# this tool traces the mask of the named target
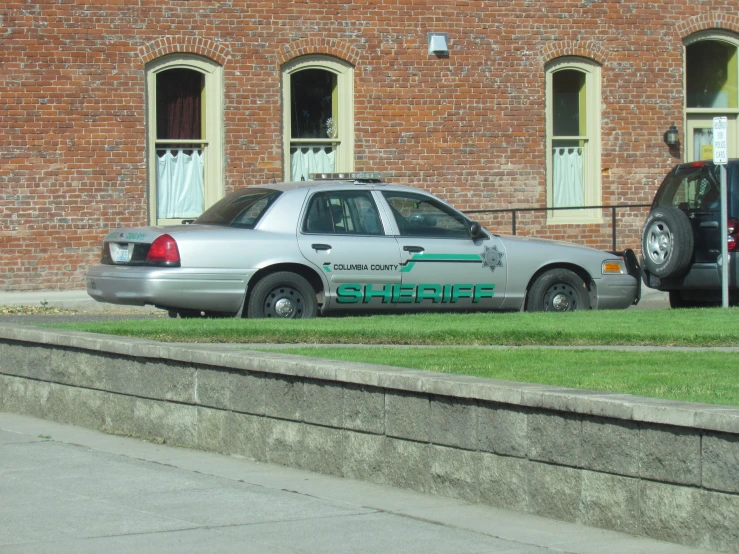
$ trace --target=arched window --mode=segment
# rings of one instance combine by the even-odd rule
[[[737,120],[739,116],[739,56],[737,52],[739,41],[734,35],[717,30],[713,30],[694,34],[685,41],[685,82],[686,142],[684,154],[686,161],[692,161],[713,158],[713,117],[726,116],[728,124],[727,135],[728,155],[733,158],[739,154],[737,128]]]
[[[568,57],[555,60],[546,66],[547,166],[547,206],[558,208],[599,205],[601,198],[600,173],[600,66],[590,60]],[[552,223],[581,223],[600,222],[601,212],[597,210],[559,210],[548,212],[548,220]]]
[[[353,67],[342,60],[326,56],[310,55],[297,58],[285,64],[282,69],[284,138],[284,180],[307,180],[310,173],[323,172],[345,172],[353,170]]]
[[[148,168],[150,192],[150,223],[155,224],[176,224],[196,217],[223,196],[222,127],[222,99],[221,66],[195,55],[178,54],[157,59],[147,65],[148,141]]]

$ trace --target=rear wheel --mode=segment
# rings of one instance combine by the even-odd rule
[[[544,273],[537,278],[529,290],[526,311],[550,311],[563,312],[590,309],[589,294],[584,281],[574,272],[564,269],[553,269]]]
[[[645,266],[648,271],[662,279],[671,276],[678,277],[685,273],[692,259],[694,247],[694,239],[691,224],[686,214],[681,210],[675,207],[662,207],[652,211],[647,218],[642,235],[642,248]]]
[[[277,272],[264,277],[255,285],[250,295],[247,306],[247,318],[271,318],[302,319],[315,317],[317,312],[317,302],[315,293],[311,285],[300,275],[290,272]]]

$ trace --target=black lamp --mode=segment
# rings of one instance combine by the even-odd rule
[[[679,137],[677,128],[673,123],[669,129],[665,132],[663,137],[664,141],[669,147],[673,147],[679,144]]]

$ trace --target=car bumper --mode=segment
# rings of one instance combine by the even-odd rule
[[[666,278],[662,279],[645,271],[644,276],[644,283],[649,287],[664,291],[675,290],[710,290],[721,291],[722,267],[716,263],[694,263],[687,274],[679,278]],[[739,256],[733,253],[729,257],[729,288],[733,290],[739,289]]]
[[[595,307],[598,309],[625,309],[639,302],[641,282],[636,278],[628,275],[606,276],[596,282],[597,298],[597,303]]]
[[[86,276],[87,292],[94,299],[100,302],[134,306],[153,305],[164,308],[190,309],[206,311],[236,313],[240,308],[244,298],[248,281],[254,272],[229,272],[197,269],[96,265],[89,269]]]

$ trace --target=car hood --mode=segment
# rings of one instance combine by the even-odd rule
[[[594,254],[604,255],[608,255],[607,252],[593,248],[593,247],[575,244],[569,242],[521,236],[499,236],[498,238],[502,241],[507,248],[515,248],[518,246],[534,247],[539,246],[546,248],[553,248],[565,250],[572,250],[580,252],[590,252]]]

